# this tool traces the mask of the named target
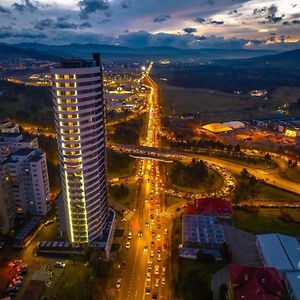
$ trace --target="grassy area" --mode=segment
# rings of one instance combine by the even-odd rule
[[[280,90],[276,91],[275,96],[270,100],[266,101],[261,98],[256,98],[249,95],[238,95],[203,89],[183,88],[171,86],[162,83],[160,92],[161,96],[162,110],[163,115],[168,116],[172,111],[178,114],[185,113],[199,113],[199,115],[203,121],[217,121],[219,122],[239,119],[243,120],[244,119],[264,117],[275,114],[274,107],[283,104],[283,98],[285,102],[295,102],[297,98],[296,90],[292,89],[291,88],[290,97],[282,97],[282,93],[286,92]]]
[[[299,183],[300,183],[300,168],[298,167],[294,167],[292,168],[288,168],[284,173],[283,171],[280,175],[284,178],[289,180],[292,181]]]
[[[250,167],[263,170],[267,170],[276,168],[278,166],[276,162],[272,160],[269,160],[267,163],[262,161],[260,158],[260,157],[255,157],[251,156],[251,159],[255,159],[255,160],[251,161],[249,161],[231,158],[221,157],[222,159],[223,160],[232,162],[246,167]],[[218,157],[217,154],[216,157]],[[257,158],[257,161],[256,159]]]
[[[171,196],[165,196],[165,204],[167,208],[175,204],[177,204],[183,201],[182,200],[182,199],[177,197]]]
[[[118,198],[114,198],[110,193],[110,198],[111,204],[113,204],[115,203],[120,205],[128,209],[133,209],[134,207],[134,201],[135,201],[137,185],[134,183],[130,183],[132,184],[127,184],[127,186],[129,190],[128,194],[123,197]]]
[[[268,184],[263,184],[260,192],[257,196],[256,198],[257,200],[266,201],[288,201],[286,202],[300,201],[300,195],[298,195],[279,189],[273,186],[267,185]]]
[[[270,214],[270,210],[267,214],[264,210],[261,209],[257,212],[251,212],[239,210],[234,210],[233,221],[236,227],[246,231],[251,232],[255,234],[274,233],[279,233],[297,236],[299,236],[300,230],[300,224],[293,222],[284,221],[278,217],[277,218],[274,214]]]
[[[172,181],[171,176],[167,176],[167,186],[177,190],[189,193],[202,193],[215,191],[221,187],[223,183],[223,179],[222,178],[219,174],[214,171],[210,169],[208,169],[208,176],[201,181],[197,187],[192,187],[175,185]],[[166,169],[167,174],[171,172],[171,166],[167,166]]]
[[[298,87],[278,87],[273,93],[272,95],[272,99],[275,101],[281,103],[279,104],[283,104],[287,102],[296,102],[296,101],[299,96],[300,92],[300,88]]]
[[[57,299],[66,300],[70,299],[79,300],[92,299],[93,291],[93,280],[91,275],[92,271],[89,265],[86,265],[82,263],[77,263],[73,262],[67,265],[64,269],[57,269],[53,268],[54,275],[53,282],[50,287],[46,288],[45,295],[47,299]]]

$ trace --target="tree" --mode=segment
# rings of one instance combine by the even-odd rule
[[[212,254],[204,253],[200,250],[199,250],[197,254],[197,260],[202,263],[207,264],[211,264],[216,262],[216,260],[214,256]]]
[[[211,300],[212,298],[212,293],[210,290],[208,285],[199,270],[195,269],[189,271],[184,277],[181,282],[180,287],[181,292],[185,300]]]

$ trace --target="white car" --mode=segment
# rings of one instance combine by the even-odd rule
[[[63,262],[58,261],[55,263],[55,267],[59,268],[63,268],[67,265]]]
[[[161,254],[158,254],[157,257],[157,261],[160,262],[161,260]]]
[[[155,265],[155,269],[154,273],[157,275],[159,275],[159,265]]]
[[[130,241],[127,241],[126,245],[126,249],[129,249],[130,247]]]
[[[159,280],[160,282],[159,278],[156,278],[155,283],[155,287],[159,287]]]
[[[151,280],[151,273],[149,272],[148,271],[146,277],[148,282],[149,281]]]
[[[166,282],[165,281],[165,277],[162,277],[161,284],[163,286],[165,286]]]
[[[128,234],[128,240],[131,240],[132,236],[132,233],[130,231]]]
[[[161,239],[161,238],[160,234],[157,234],[157,240],[160,241]]]
[[[155,251],[151,250],[150,255],[150,257],[153,257],[154,256],[154,252]]]
[[[166,267],[164,265],[162,268],[162,274],[165,274],[166,270]]]
[[[116,287],[118,290],[121,286],[121,282],[122,280],[123,279],[119,278],[116,283]]]

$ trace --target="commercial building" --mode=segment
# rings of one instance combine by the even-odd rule
[[[255,299],[260,300],[266,299],[271,300],[281,300],[284,292],[284,287],[280,277],[277,271],[273,268],[257,267],[253,266],[233,265],[229,265],[230,281],[228,285],[228,300],[251,300]]]
[[[48,173],[45,153],[38,149],[23,148],[14,152],[7,158],[6,163],[8,167],[9,173],[12,183],[13,196],[17,213],[23,215],[38,215],[42,216],[47,214],[50,209],[50,202],[51,198],[50,193]]]
[[[213,215],[219,218],[223,218],[228,219],[232,217],[233,211],[231,203],[221,198],[199,198],[201,199],[196,199],[195,198],[194,203],[188,205],[186,210],[188,214],[212,215]]]
[[[297,238],[281,234],[264,234],[262,235],[257,235],[257,246],[261,259],[265,266],[272,267],[276,268],[284,282],[286,288],[291,300],[300,300],[300,244]]]
[[[15,208],[14,204],[11,184],[9,174],[8,168],[6,164],[2,162],[2,164],[0,161],[0,235],[8,235],[13,228],[14,228],[15,212]]]
[[[284,275],[284,281],[286,288],[291,300],[300,300],[300,271],[293,271],[289,272],[285,272]]]
[[[62,211],[57,215],[64,216],[65,222],[59,222],[66,225],[61,230],[65,232],[72,243],[89,243],[101,236],[108,220],[108,209],[106,175],[105,158],[105,111],[102,88],[102,71],[99,54],[94,54],[92,60],[65,60],[61,62],[59,67],[52,69],[52,77],[53,83],[52,88],[60,166],[62,185],[62,199],[63,205],[59,205]]]
[[[218,249],[224,244],[225,240],[224,232],[223,228],[221,224],[216,223],[216,217],[207,215],[202,215],[184,214],[182,217],[182,226],[183,228],[182,233],[183,247],[194,247],[203,248]]]
[[[256,236],[256,240],[258,251],[263,262],[265,266],[276,268],[280,272],[288,271],[293,270],[300,270],[300,243],[296,238],[289,236],[281,234],[264,234]]]
[[[244,123],[240,121],[229,121],[231,122],[219,123],[212,123],[204,125],[202,128],[209,131],[213,133],[223,133],[228,132],[234,130],[240,129],[244,129],[246,127]]]

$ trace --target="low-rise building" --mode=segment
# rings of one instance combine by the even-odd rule
[[[289,272],[285,272],[284,275],[284,282],[288,293],[291,300],[300,300],[300,271],[293,271]]]
[[[195,199],[193,204],[192,202],[188,205],[186,210],[188,214],[212,215],[213,215],[219,218],[223,218],[227,219],[232,217],[233,211],[232,206],[230,202],[224,199],[220,198],[202,198],[198,199]]]
[[[234,265],[229,266],[230,281],[228,285],[228,300],[262,300],[266,299],[271,300],[281,300],[284,292],[284,287],[281,279],[278,273],[275,268],[269,268],[252,266]]]
[[[217,223],[215,216],[192,214],[185,214],[182,218],[182,234],[183,246],[188,248],[190,247],[201,248],[218,249],[224,244],[225,240],[224,231],[222,225]]]
[[[270,267],[276,268],[279,272],[283,272],[293,270],[300,270],[300,244],[297,238],[281,234],[264,234],[256,236],[256,240],[258,251],[262,261],[265,266]]]

